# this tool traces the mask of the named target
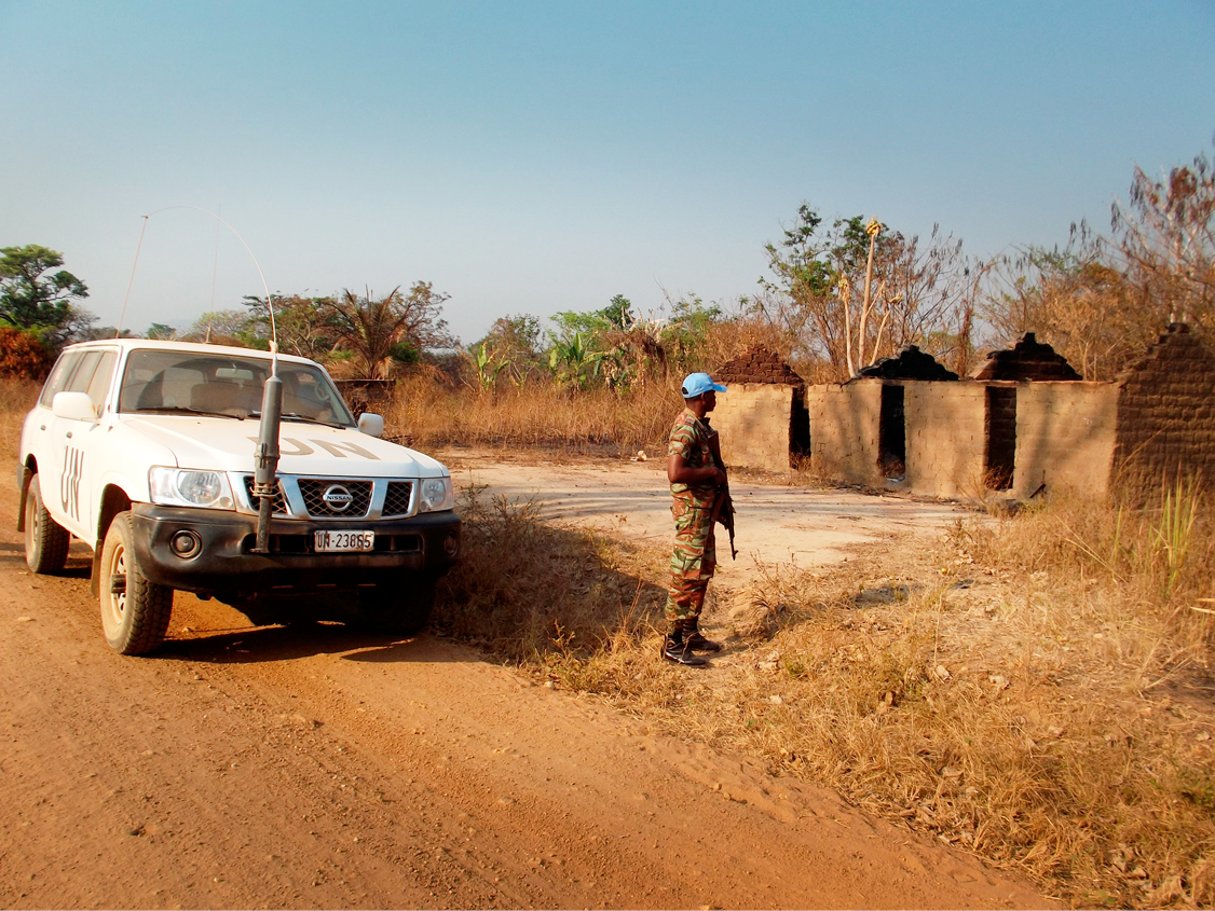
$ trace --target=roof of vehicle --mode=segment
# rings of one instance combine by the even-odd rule
[[[273,356],[270,351],[259,349],[234,346],[223,346],[204,343],[173,341],[141,338],[112,338],[91,340],[70,345],[63,350],[78,350],[96,347],[118,348],[128,350],[146,348],[158,350],[172,350],[205,354],[251,357],[268,359]],[[304,357],[279,353],[280,360],[298,363],[315,364],[316,362]]]

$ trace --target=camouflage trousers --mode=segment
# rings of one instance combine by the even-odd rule
[[[712,508],[695,504],[691,498],[675,496],[671,509],[675,520],[675,540],[671,564],[671,582],[665,606],[665,618],[671,622],[698,619],[702,610],[708,584],[716,568],[715,536]]]

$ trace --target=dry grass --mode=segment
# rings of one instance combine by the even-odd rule
[[[772,771],[828,783],[858,805],[1032,876],[1049,892],[1081,906],[1209,906],[1215,902],[1215,714],[1211,673],[1212,615],[1193,609],[1210,593],[1215,544],[1194,491],[1180,490],[1155,511],[1133,513],[1081,502],[1059,502],[998,521],[979,516],[960,524],[932,548],[898,542],[867,549],[866,558],[818,575],[777,568],[747,597],[776,614],[771,638],[737,643],[709,674],[686,673],[657,659],[665,554],[639,552],[596,535],[539,525],[530,504],[485,503],[483,491],[463,506],[469,533],[467,558],[451,579],[443,628],[561,687],[596,693],[670,731],[762,758]],[[899,568],[862,577],[856,566]]]
[[[571,452],[603,451],[621,455],[657,445],[664,446],[678,392],[655,383],[621,393],[601,388],[583,391],[559,388],[549,383],[517,387],[506,385],[498,391],[481,393],[462,387],[444,386],[422,375],[399,381],[390,399],[377,407],[397,438],[409,445],[425,448],[454,443],[477,446],[557,446]]]

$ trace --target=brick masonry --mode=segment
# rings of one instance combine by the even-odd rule
[[[721,436],[722,456],[727,465],[754,468],[771,471],[788,471],[791,457],[790,426],[795,392],[801,394],[794,386],[735,382],[728,385],[728,393],[717,395],[717,405],[711,416],[711,423]]]
[[[800,413],[805,424],[804,412],[801,407],[805,382],[776,353],[758,345],[713,371],[714,379],[727,385],[728,392],[718,396],[716,409],[711,417],[712,423],[721,435],[723,460],[729,465],[772,471],[785,471],[789,469],[797,435],[793,423]]]
[[[755,346],[739,356],[729,361],[713,372],[713,377],[720,382],[727,384],[779,384],[802,387],[806,386],[804,380],[774,352],[762,346]]]
[[[1121,391],[1113,464],[1118,480],[1131,492],[1158,489],[1181,474],[1201,475],[1208,483],[1215,478],[1215,354],[1210,343],[1181,324],[1172,324],[1142,359],[1118,378]]]

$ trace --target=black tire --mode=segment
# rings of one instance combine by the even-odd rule
[[[130,512],[123,512],[115,517],[106,535],[99,567],[99,600],[103,632],[110,647],[123,655],[143,655],[155,650],[163,642],[170,620],[173,588],[148,581],[140,568],[133,545],[133,524]]]
[[[41,495],[39,477],[36,473],[30,480],[25,503],[24,528],[24,546],[27,565],[32,572],[39,574],[50,574],[60,572],[65,566],[70,543],[70,533],[56,522],[46,509]]]
[[[357,625],[375,632],[401,636],[411,636],[423,631],[428,624],[435,600],[435,582],[430,579],[406,582],[404,591],[393,588],[379,588],[360,591]]]

